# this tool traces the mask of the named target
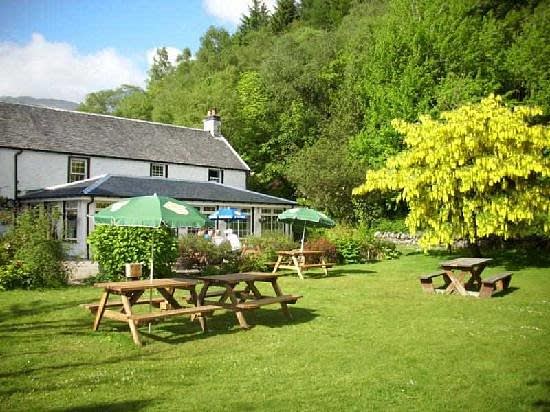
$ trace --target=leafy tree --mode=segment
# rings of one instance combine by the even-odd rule
[[[198,63],[204,66],[202,70],[213,71],[223,69],[225,65],[223,59],[224,55],[228,50],[231,45],[231,37],[225,29],[212,26],[211,25],[204,35],[200,38],[200,46],[196,55]]]
[[[116,113],[118,106],[122,100],[135,93],[143,93],[142,89],[136,86],[130,85],[123,85],[116,89],[109,89],[91,93],[87,95],[83,103],[78,106],[77,110],[83,112],[112,115]]]
[[[118,102],[114,114],[117,116],[136,119],[147,120],[151,120],[153,107],[150,95],[146,92],[140,89],[136,89],[133,93],[127,95]]]
[[[349,156],[347,145],[334,140],[324,138],[305,148],[292,157],[285,171],[290,181],[296,184],[298,195],[303,198],[313,207],[325,209],[331,216],[340,220],[352,220],[354,215],[354,206],[352,200],[352,189],[360,183],[363,175],[361,166]]]
[[[192,55],[191,50],[187,47],[183,49],[181,54],[178,55],[176,61],[179,62],[189,62],[191,59]]]
[[[516,107],[512,111],[502,103],[502,98],[491,95],[479,103],[463,106],[453,111],[443,112],[438,120],[423,115],[418,123],[408,123],[401,120],[393,122],[394,127],[404,135],[408,149],[389,159],[383,169],[367,172],[366,182],[353,191],[357,194],[363,194],[378,190],[401,190],[401,196],[408,204],[410,211],[405,222],[411,232],[423,231],[421,242],[424,247],[441,244],[451,244],[453,240],[465,238],[471,241],[475,252],[479,255],[478,238],[493,235],[507,237],[537,232],[550,234],[550,127],[543,125],[531,125],[528,119],[541,114],[541,110],[533,107]]]
[[[297,7],[295,1],[296,0],[278,0],[275,9],[271,18],[271,27],[274,33],[280,33],[284,31],[293,21],[297,19],[298,15]]]
[[[158,81],[162,79],[173,70],[173,66],[169,60],[168,53],[166,47],[158,48],[157,47],[156,54],[153,59],[153,63],[148,73],[149,77],[148,82],[151,83]]]

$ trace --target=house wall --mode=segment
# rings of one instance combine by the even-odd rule
[[[68,156],[63,154],[58,154],[46,152],[38,152],[24,150],[18,158],[18,189],[20,194],[26,191],[40,189],[49,186],[66,183],[68,170]]]
[[[168,164],[168,178],[173,179],[178,179],[198,181],[208,181],[208,168],[204,167],[195,166],[187,165],[174,165]]]
[[[62,154],[24,150],[18,157],[18,189],[20,194],[30,190],[34,190],[67,183],[69,154]],[[90,157],[90,177],[106,174],[112,174],[134,176],[150,176],[150,161],[116,159],[97,157]],[[0,196],[13,198],[14,188],[14,156],[17,151],[12,149],[0,149]],[[208,167],[172,164],[168,164],[168,178],[198,181],[208,181]],[[237,170],[224,170],[224,184],[240,188],[246,189],[246,172]]]
[[[15,150],[7,149],[0,149],[0,196],[7,198],[13,198],[14,188],[14,165],[14,155],[16,152]]]
[[[224,170],[224,179],[223,183],[226,185],[244,189],[246,189],[246,173],[242,171],[232,170]]]

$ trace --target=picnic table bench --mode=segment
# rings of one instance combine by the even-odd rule
[[[479,297],[482,298],[490,297],[495,293],[504,290],[508,289],[510,284],[513,273],[511,272],[504,272],[491,276],[490,278],[482,279],[482,284],[481,288],[479,292]]]

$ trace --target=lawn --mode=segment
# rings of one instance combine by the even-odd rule
[[[248,331],[238,330],[234,314],[219,312],[209,321],[210,332],[203,336],[197,324],[178,317],[153,326],[152,334],[141,328],[145,347],[135,347],[126,325],[106,320],[98,332],[91,332],[92,316],[78,305],[98,299],[100,291],[91,287],[73,287],[60,290],[4,292],[0,294],[0,401],[2,410],[91,411],[95,410],[124,411],[153,410],[165,411],[280,410],[316,411],[321,410],[466,410],[497,411],[550,410],[550,266],[509,255],[502,257],[482,273],[484,277],[506,269],[514,271],[511,292],[484,300],[468,297],[423,294],[417,276],[434,270],[445,257],[410,253],[394,261],[335,267],[327,278],[311,277],[303,281],[291,276],[280,279],[283,291],[305,296],[291,310],[295,320],[288,322],[274,305],[247,316],[255,327]]]

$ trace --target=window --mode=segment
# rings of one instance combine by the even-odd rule
[[[223,170],[219,169],[209,169],[208,172],[208,181],[223,183]]]
[[[81,180],[88,179],[88,171],[89,159],[85,158],[71,157],[69,159],[69,166],[68,181],[69,183]]]
[[[151,163],[150,172],[150,176],[157,177],[168,177],[168,166],[167,164],[157,163]]]
[[[244,209],[240,209],[242,213],[244,213],[248,215],[247,219],[238,221],[228,222],[227,227],[233,230],[233,231],[239,238],[243,238],[251,234],[251,226],[252,216],[251,209],[247,209],[243,208]]]
[[[78,206],[78,202],[71,201],[71,202],[64,202],[63,223],[63,240],[77,241],[77,230]]]
[[[283,212],[283,209],[273,209],[261,208],[261,215],[262,233],[271,231],[274,232],[283,232],[284,234],[285,228],[285,224],[277,219],[277,215]]]

